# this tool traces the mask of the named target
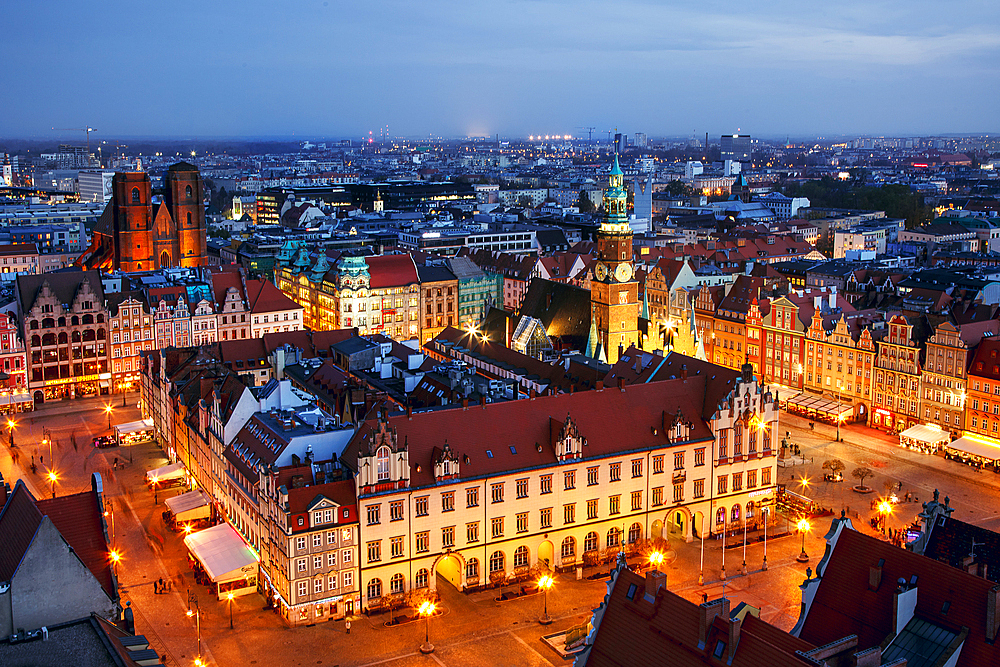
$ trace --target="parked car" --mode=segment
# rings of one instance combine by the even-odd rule
[[[105,448],[118,446],[114,439],[110,436],[100,436],[95,438],[93,442],[94,446],[98,448]]]

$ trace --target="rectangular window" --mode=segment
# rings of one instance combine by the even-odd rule
[[[380,524],[380,505],[370,505],[366,507],[367,519],[367,524],[371,525]]]
[[[322,546],[322,534],[314,534],[312,537],[312,547],[318,547]]]
[[[543,529],[551,528],[552,524],[552,508],[544,508],[540,510],[540,527]]]
[[[700,448],[695,450],[694,463],[695,466],[703,466],[705,463],[705,448]]]
[[[609,469],[610,481],[615,482],[620,481],[621,477],[621,463],[611,463]]]
[[[504,521],[503,517],[499,517],[491,519],[491,538],[497,538],[502,537],[504,532],[504,526],[503,528]]]
[[[467,523],[467,542],[474,543],[479,541],[479,523],[477,522]]]
[[[516,529],[518,533],[524,533],[528,531],[528,513],[517,513],[516,516]]]
[[[596,519],[598,515],[598,500],[592,499],[587,501],[587,519],[590,520]]]
[[[454,547],[455,537],[455,530],[454,526],[442,528],[442,548],[449,548]]]
[[[404,516],[403,509],[403,501],[392,501],[389,503],[390,507],[390,521],[399,521],[403,520]]]
[[[598,484],[599,480],[599,467],[591,467],[587,469],[587,482],[588,486],[593,486]]]
[[[724,475],[718,477],[718,494],[724,494],[728,493],[728,476]]]
[[[327,567],[337,567],[337,553],[338,552],[334,551],[327,554]]]
[[[609,514],[616,515],[620,513],[620,495],[614,495],[609,497]]]
[[[516,481],[516,494],[518,499],[525,498],[528,496],[528,479],[520,479]]]
[[[428,516],[428,496],[423,496],[415,499],[415,512],[416,516]]]
[[[642,491],[633,491],[631,494],[631,507],[632,511],[637,511],[642,509]]]
[[[674,470],[682,470],[684,467],[684,452],[676,452],[674,455]]]
[[[750,489],[756,488],[757,484],[757,470],[752,470],[747,472],[747,488]]]
[[[305,598],[308,594],[308,581],[299,581],[298,584],[298,594],[299,598]]]
[[[327,545],[336,545],[336,531],[331,531],[327,533]]]
[[[540,479],[540,494],[547,494],[552,492],[552,477],[551,473],[546,475],[542,475]]]
[[[771,468],[765,468],[761,470],[761,483],[763,486],[767,486],[771,484]]]
[[[652,473],[655,474],[662,473],[664,470],[664,455],[657,455],[652,457]]]
[[[449,512],[454,510],[454,491],[447,492],[443,492],[441,497],[442,503],[442,512]]]
[[[572,503],[564,505],[564,524],[571,524],[575,522],[575,503]]]
[[[404,536],[399,536],[390,538],[391,556],[393,558],[402,557],[404,554]]]
[[[564,474],[564,486],[565,490],[571,490],[575,488],[575,471],[565,471]]]
[[[699,499],[704,497],[704,480],[703,479],[699,480],[694,480],[693,492],[694,498]]]
[[[733,473],[733,479],[732,488],[733,492],[737,492],[742,491],[742,487],[743,477],[742,472],[737,473]]]
[[[306,537],[298,537],[296,541],[297,550],[301,552],[306,549]]]
[[[673,502],[678,503],[683,502],[683,483],[675,483],[673,486]]]
[[[643,459],[634,459],[631,463],[632,477],[635,478],[642,476]]]
[[[478,490],[478,486],[473,488],[467,488],[467,508],[477,507],[479,503],[478,496],[479,498]]]
[[[663,504],[663,487],[654,487],[652,490],[651,502],[654,507],[659,506]]]
[[[503,502],[503,483],[496,483],[491,485],[491,497],[492,503],[499,503]]]
[[[307,569],[307,560],[304,558],[302,558],[297,560],[297,572],[305,572]]]
[[[381,561],[381,542],[379,539],[378,541],[367,542],[367,554],[369,563]]]

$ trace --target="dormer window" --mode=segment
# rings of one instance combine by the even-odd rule
[[[390,480],[390,449],[384,446],[379,448],[376,454],[377,468],[377,480],[381,481]]]

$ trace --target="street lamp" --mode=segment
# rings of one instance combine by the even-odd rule
[[[549,589],[554,585],[554,578],[547,574],[540,577],[538,584],[538,588],[542,589],[543,593],[543,616],[539,618],[539,623],[543,625],[547,625],[552,623],[553,619],[549,616],[547,608],[547,597]]]
[[[55,484],[58,478],[57,473],[54,471],[50,470],[47,475],[48,478],[51,484],[51,493],[53,498],[55,498]]]
[[[429,619],[434,613],[437,607],[429,600],[424,600],[420,605],[418,609],[419,615],[425,619],[425,642],[419,648],[420,652],[424,654],[429,654],[434,652],[434,647],[429,640]]]
[[[110,431],[112,428],[112,413],[113,409],[110,404],[106,404],[104,409],[108,417],[108,427]]]
[[[197,637],[198,646],[195,664],[198,665],[202,664],[201,660],[202,652],[202,646],[200,626],[200,608],[197,607],[197,602],[196,598],[192,598],[195,603],[194,609],[190,608],[185,612],[188,617],[194,617],[196,621]]]
[[[117,567],[119,562],[121,558],[121,554],[116,550],[111,550],[109,553],[109,557],[111,561],[116,580],[118,576],[118,571]]]
[[[663,563],[664,557],[663,553],[657,551],[653,551],[649,556],[649,562],[653,569],[659,570],[659,566]]]
[[[158,482],[158,476],[152,476],[151,480],[154,492],[154,505],[158,503],[158,490],[157,486]]]
[[[13,431],[16,425],[16,423],[13,419],[9,418],[7,420],[7,426],[9,430],[9,443],[10,447],[14,447],[14,440]]]
[[[891,504],[888,500],[884,499],[878,503],[878,509],[880,516],[880,528],[884,533],[887,516],[891,514],[893,509]]]
[[[805,534],[810,530],[811,526],[808,520],[802,517],[797,524],[798,529],[802,535],[802,543],[800,555],[795,559],[799,562],[807,562],[809,558],[804,549],[804,544]]]
[[[231,591],[227,593],[227,598],[229,606],[230,618],[230,628],[232,629],[234,628],[233,621],[233,611],[232,607],[233,605],[234,595]]]

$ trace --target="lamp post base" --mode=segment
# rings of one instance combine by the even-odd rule
[[[547,614],[546,614],[538,618],[538,623],[542,625],[550,625],[554,620]]]
[[[803,549],[797,557],[796,560],[801,563],[804,563],[809,561],[809,557]]]
[[[698,584],[699,586],[704,584],[704,577],[702,572],[700,572],[698,578]]]
[[[725,566],[722,566],[720,576],[721,581],[726,579],[726,573]]]
[[[747,573],[747,566],[745,560],[742,564],[741,574],[745,576]]]
[[[434,652],[435,648],[433,644],[427,642],[420,645],[419,650],[422,654],[430,654]]]
[[[767,557],[765,556],[764,555],[763,560],[762,571],[766,571],[768,570]]]

